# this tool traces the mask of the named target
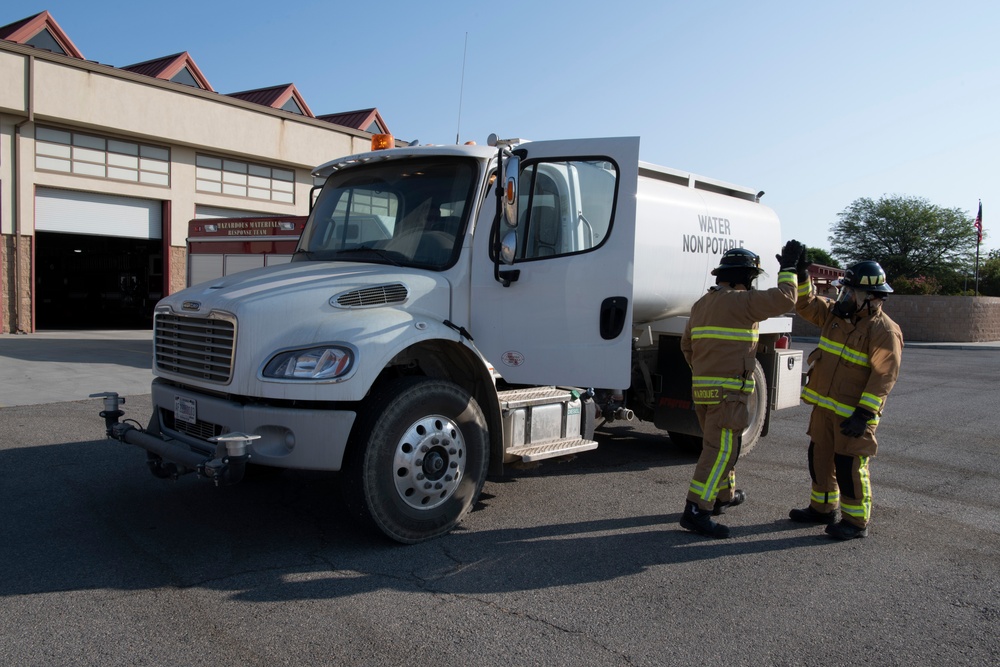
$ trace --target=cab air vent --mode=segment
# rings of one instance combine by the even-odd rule
[[[397,283],[370,287],[344,293],[331,300],[331,304],[337,307],[350,308],[370,307],[402,302],[406,301],[408,294],[407,288],[402,284]]]

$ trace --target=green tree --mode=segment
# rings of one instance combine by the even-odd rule
[[[971,217],[959,208],[946,209],[932,204],[924,198],[896,195],[884,196],[876,201],[869,198],[858,198],[840,213],[831,233],[832,254],[843,259],[849,264],[865,260],[877,260],[886,272],[890,282],[898,278],[932,278],[941,284],[965,272],[976,245],[976,236]]]
[[[806,257],[809,262],[835,268],[842,268],[839,261],[832,257],[832,255],[824,249],[818,248],[807,247],[806,252]]]
[[[1000,296],[1000,250],[992,250],[984,262],[981,257],[979,268],[979,294],[986,296]],[[972,289],[971,280],[969,289]]]

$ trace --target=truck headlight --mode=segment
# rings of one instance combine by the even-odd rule
[[[308,349],[284,351],[276,354],[265,366],[261,374],[267,378],[294,380],[330,380],[345,377],[354,367],[355,351],[345,346],[335,345],[327,345]]]

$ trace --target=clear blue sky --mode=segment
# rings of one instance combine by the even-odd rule
[[[0,26],[47,9],[88,59],[123,66],[187,50],[217,91],[227,93],[292,82],[316,115],[376,106],[397,138],[427,143],[484,142],[489,132],[532,139],[640,135],[641,159],[767,191],[763,200],[779,213],[786,235],[828,250],[829,227],[854,199],[896,194],[922,197],[939,206],[964,210],[972,221],[980,197],[984,207],[984,252],[1000,246],[1000,63],[997,46],[1000,2],[907,0],[815,2],[796,1],[554,0],[383,2],[176,1],[144,3],[104,0],[7,0],[0,10]]]

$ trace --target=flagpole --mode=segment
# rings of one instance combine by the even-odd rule
[[[982,237],[982,204],[980,200],[976,219],[974,225],[977,235],[977,247],[975,267],[975,296],[978,297],[979,275],[979,270],[980,248]]]
[[[977,241],[977,248],[975,270],[975,296],[978,297],[979,275],[980,242],[981,241]]]

